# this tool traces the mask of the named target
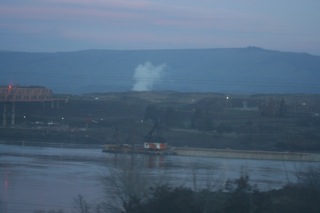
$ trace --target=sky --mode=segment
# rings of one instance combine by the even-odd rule
[[[179,49],[202,48],[228,48],[254,46],[272,50],[309,53],[315,55],[320,55],[320,0],[314,0],[166,0],[0,0],[0,50],[36,52],[74,51],[88,49],[109,49],[118,50],[141,49]]]

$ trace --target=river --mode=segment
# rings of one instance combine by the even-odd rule
[[[228,179],[235,179],[243,175],[248,175],[250,184],[255,185],[261,190],[278,189],[288,183],[297,183],[297,173],[304,171],[311,167],[318,167],[320,162],[278,161],[216,158],[171,156],[156,156],[136,155],[133,159],[131,155],[103,153],[100,147],[95,146],[81,147],[76,146],[72,147],[60,144],[48,147],[32,146],[26,146],[23,142],[19,145],[11,145],[0,143],[0,213],[33,212],[37,210],[61,209],[65,212],[72,212],[75,197],[81,194],[90,203],[99,203],[104,195],[99,177],[108,174],[109,168],[117,168],[122,161],[140,162],[144,172],[158,182],[160,178],[166,179],[172,185],[203,188],[209,182],[214,183],[216,189],[222,188]]]

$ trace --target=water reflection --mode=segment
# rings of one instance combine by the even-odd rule
[[[7,212],[7,205],[6,207],[7,201],[8,185],[9,185],[8,178],[8,172],[6,171],[4,171],[4,177],[5,175],[4,181],[4,185],[3,196],[0,197],[1,198],[0,201],[0,212],[8,213]]]
[[[168,158],[168,156],[159,155],[131,154],[113,153],[104,154],[106,155],[106,162],[113,162],[113,166],[116,167],[125,162],[129,162],[133,165],[138,164],[144,167],[145,168],[153,169],[162,168],[166,167],[166,158]]]

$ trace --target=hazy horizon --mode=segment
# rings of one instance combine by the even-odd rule
[[[242,0],[210,1],[195,2],[188,0],[167,1],[141,0],[136,1],[122,0],[52,0],[48,1],[32,0],[2,0],[0,4],[0,45],[2,50],[29,52],[63,52],[93,49],[128,50],[175,49],[231,48],[237,48],[251,46],[261,47],[265,49],[276,50],[288,52],[301,52],[320,56],[320,30],[317,26],[320,15],[319,11],[320,1],[284,0],[280,2],[275,0],[263,1]]]
[[[76,52],[95,51],[152,51],[152,50],[156,51],[185,50],[210,50],[229,49],[238,49],[251,48],[255,48],[270,51],[280,52],[287,53],[297,53],[308,54],[314,56],[320,56],[320,52],[319,55],[306,52],[288,51],[286,51],[278,49],[269,49],[262,47],[253,46],[249,45],[250,46],[240,47],[229,47],[223,48],[225,47],[221,47],[195,48],[168,48],[160,49],[162,48],[156,49],[108,49],[94,48],[84,49],[65,51],[58,51],[60,50],[52,51],[26,51],[12,50],[0,49],[0,52],[4,52],[31,53],[69,53]]]

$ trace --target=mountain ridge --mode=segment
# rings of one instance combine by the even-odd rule
[[[150,50],[114,50],[92,49],[67,52],[43,53],[13,52],[0,51],[0,65],[1,75],[0,84],[39,85],[45,86],[59,93],[75,93],[127,91],[131,90],[138,81],[143,84],[152,82],[147,89],[152,90],[164,90],[206,92],[232,92],[255,93],[319,93],[318,79],[320,79],[320,56],[311,55],[307,53],[283,52],[275,50],[267,50],[256,47],[248,47],[246,48],[225,48]],[[152,75],[162,64],[163,70],[159,71],[158,76]],[[136,74],[139,67],[144,74],[137,78]]]

